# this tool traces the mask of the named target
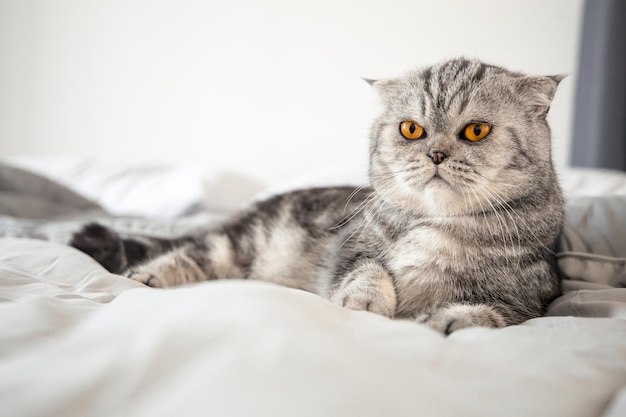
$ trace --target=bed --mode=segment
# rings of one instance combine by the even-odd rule
[[[611,171],[565,170],[560,177],[567,196],[567,219],[557,260],[564,276],[563,295],[554,301],[545,316],[502,329],[469,328],[444,336],[423,325],[345,309],[312,294],[265,283],[232,279],[165,290],[151,288],[108,272],[89,257],[65,244],[82,223],[94,219],[124,231],[171,237],[218,221],[250,201],[289,189],[314,185],[357,184],[364,181],[364,166],[330,168],[266,188],[242,178],[220,184],[219,175],[200,167],[72,158],[31,158],[6,160],[0,166],[0,414],[4,416],[417,416],[516,416],[619,417],[626,413],[626,174]]]

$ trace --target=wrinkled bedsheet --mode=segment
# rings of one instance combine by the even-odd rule
[[[0,415],[10,416],[163,416],[179,415],[276,416],[586,416],[618,417],[626,415],[626,288],[624,230],[626,211],[624,197],[618,194],[569,197],[568,218],[558,262],[565,276],[564,294],[552,304],[546,316],[502,329],[471,328],[456,332],[447,338],[425,326],[341,308],[313,294],[259,282],[227,280],[165,290],[150,288],[108,272],[85,254],[62,244],[90,215],[126,231],[173,236],[219,220],[224,213],[198,212],[165,220],[113,215],[98,202],[86,203],[82,197],[54,190],[56,212],[45,219],[40,212],[23,219],[15,209],[21,186],[5,186],[0,177],[0,198],[11,193],[13,212],[0,215],[0,277]],[[68,211],[57,209],[65,203],[75,208]],[[26,188],[36,189],[36,181]]]

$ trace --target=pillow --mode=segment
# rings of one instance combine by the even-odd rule
[[[24,170],[0,163],[0,215],[29,219],[63,217],[74,214],[101,212],[99,205],[81,196],[67,188],[48,179]]]
[[[558,173],[559,180],[564,192],[567,197],[591,196],[626,195],[626,175],[624,172],[605,169],[583,168],[568,168]]]
[[[588,282],[613,287],[626,287],[626,196],[613,195],[598,197],[570,197],[566,203],[566,221],[560,243],[560,250],[557,255],[559,267],[567,279]]]
[[[250,199],[253,195],[264,187],[255,181],[239,175],[232,175],[211,171],[203,166],[191,164],[168,164],[160,162],[133,161],[107,158],[55,157],[28,157],[26,158],[8,158],[8,162],[42,175],[60,183],[72,190],[99,204],[110,214],[122,216],[134,216],[159,219],[171,219],[203,210],[221,213],[235,210]]]

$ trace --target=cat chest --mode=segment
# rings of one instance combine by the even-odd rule
[[[398,313],[404,313],[412,315],[416,312],[423,311],[433,308],[445,301],[456,298],[463,290],[454,278],[468,268],[468,264],[476,260],[476,248],[467,247],[460,240],[449,234],[432,228],[423,228],[393,243],[387,252],[385,263],[394,278],[398,299]]]
[[[449,233],[428,227],[423,227],[392,243],[386,253],[386,263],[391,272],[398,276],[402,276],[428,269],[434,269],[454,267],[473,253],[474,249],[465,245],[457,238]]]

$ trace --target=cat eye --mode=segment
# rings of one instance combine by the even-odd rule
[[[425,131],[423,127],[413,121],[408,120],[401,122],[400,127],[400,132],[403,137],[410,140],[420,139],[425,136]]]
[[[484,138],[489,134],[491,130],[491,126],[485,123],[470,123],[465,127],[461,133],[460,137],[469,141],[474,142],[478,141]]]

